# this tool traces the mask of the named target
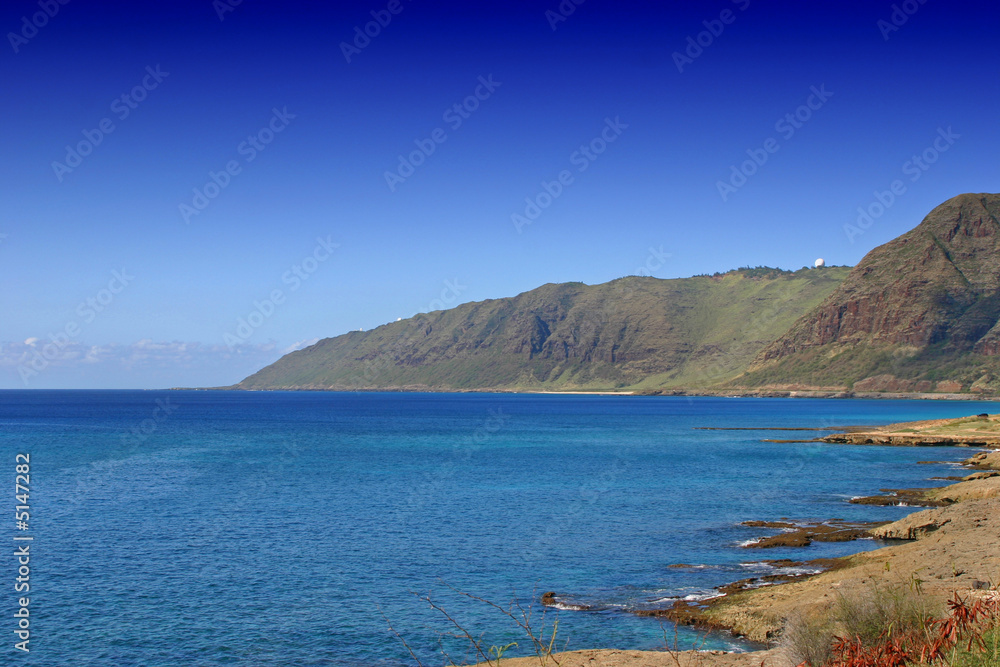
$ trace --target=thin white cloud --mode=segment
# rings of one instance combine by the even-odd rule
[[[245,344],[233,346],[180,341],[156,341],[144,339],[128,344],[89,345],[71,340],[56,341],[31,337],[22,342],[0,342],[0,368],[12,377],[6,384],[11,386],[38,387],[62,383],[61,378],[70,377],[77,378],[73,383],[87,382],[86,378],[120,378],[121,384],[132,386],[143,382],[131,378],[177,378],[175,385],[195,386],[207,383],[204,378],[219,378],[218,384],[227,384],[277,360],[284,352],[273,341],[261,344]],[[304,346],[310,341],[301,341],[288,350]]]
[[[40,357],[53,365],[70,365],[84,361],[90,362],[153,363],[162,361],[177,362],[197,362],[209,359],[227,359],[278,353],[282,353],[273,341],[261,344],[245,344],[234,347],[182,341],[160,342],[145,339],[129,344],[88,345],[73,341],[59,343],[36,338],[29,338],[22,342],[0,342],[0,366],[19,365]],[[317,340],[298,342],[288,350],[292,350],[311,344]]]
[[[310,339],[299,341],[285,348],[280,351],[282,355],[309,347],[318,342],[321,339],[317,337]]]

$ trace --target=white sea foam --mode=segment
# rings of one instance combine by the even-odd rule
[[[744,568],[751,569],[767,569],[775,567],[769,563],[753,561],[755,562],[743,562],[739,563],[739,566]]]
[[[757,571],[764,575],[790,575],[794,576],[818,574],[824,571],[823,568],[804,566],[776,566],[773,564],[765,562],[744,562],[739,565],[744,568]]]
[[[710,592],[689,594],[680,599],[691,602],[702,601],[724,596],[725,594],[715,591]]]
[[[818,574],[824,571],[822,568],[808,567],[786,567],[782,568],[776,568],[774,574],[779,575],[798,576],[802,576]]]

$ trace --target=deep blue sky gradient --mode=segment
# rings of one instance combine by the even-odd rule
[[[231,384],[296,345],[455,303],[514,295],[547,282],[604,282],[642,269],[665,279],[760,264],[796,269],[822,256],[830,264],[855,264],[872,248],[910,229],[935,205],[958,193],[997,191],[998,60],[995,42],[1000,16],[996,3],[925,1],[886,41],[877,23],[892,18],[893,2],[816,3],[782,2],[627,3],[587,0],[553,30],[545,14],[560,3],[437,3],[401,0],[402,11],[348,64],[339,46],[389,3],[284,3],[244,1],[220,19],[211,0],[157,4],[69,1],[15,53],[8,35],[39,10],[39,3],[16,0],[1,7],[0,192],[0,387],[143,387]],[[575,179],[533,223],[517,231],[510,218],[566,168]],[[185,222],[178,208],[232,159],[242,169],[203,211]],[[781,147],[724,202],[716,185],[771,136]],[[438,127],[448,138],[392,192],[384,175]],[[52,166],[107,117],[116,128],[60,182]],[[865,232],[851,236],[843,228],[898,178],[908,189]],[[680,73],[672,57],[727,8],[735,19]],[[628,126],[582,173],[570,160],[573,152],[599,135],[609,117]],[[949,127],[960,137],[913,183],[902,166]],[[442,116],[490,75],[501,85],[455,130]],[[239,144],[268,124],[276,107],[296,116],[249,164]],[[774,123],[806,102],[814,85],[834,94],[788,139]],[[158,66],[169,75],[123,120],[110,106]],[[296,289],[282,277],[328,237],[341,246]],[[19,372],[38,348],[74,322],[80,330],[36,376]],[[231,345],[237,324],[276,288],[287,298],[244,341]],[[135,278],[90,322],[77,307],[99,293],[122,267]]]

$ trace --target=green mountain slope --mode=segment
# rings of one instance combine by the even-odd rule
[[[1000,194],[963,194],[936,207],[915,229],[871,251],[830,296],[757,356],[747,374],[734,381],[732,386],[757,387],[790,383],[848,387],[864,391],[993,390],[1000,372]]]
[[[580,283],[548,284],[515,297],[464,304],[448,310],[423,314],[365,332],[354,332],[322,340],[306,349],[289,354],[234,386],[238,389],[584,389],[705,387],[738,375],[759,352],[833,292],[849,272],[845,266],[792,272],[769,269],[739,270],[720,275],[668,280],[634,276],[591,287]]]

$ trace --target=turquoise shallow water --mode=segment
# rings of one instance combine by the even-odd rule
[[[928,477],[953,473],[949,464],[915,465],[924,460],[958,461],[968,450],[763,443],[762,438],[812,437],[814,433],[694,430],[700,426],[825,426],[880,423],[996,411],[992,403],[459,394],[0,391],[0,446],[10,488],[7,536],[31,534],[31,654],[13,651],[16,563],[1,564],[4,654],[24,665],[412,665],[378,608],[426,664],[442,664],[441,647],[460,658],[462,646],[441,636],[454,628],[413,594],[429,595],[489,645],[520,641],[508,656],[529,648],[496,610],[453,594],[449,586],[505,604],[555,589],[567,603],[591,606],[589,611],[549,611],[543,622],[559,620],[559,647],[654,648],[664,642],[659,622],[626,613],[677,597],[702,595],[718,584],[771,571],[760,559],[807,559],[878,547],[872,541],[761,551],[737,546],[768,531],[738,526],[743,519],[894,519],[911,510],[849,505],[846,499],[887,488],[926,485]],[[14,456],[26,452],[31,456],[31,523],[27,534],[13,529]],[[725,634],[707,637],[706,647],[741,646]],[[681,645],[696,638],[682,627]]]

